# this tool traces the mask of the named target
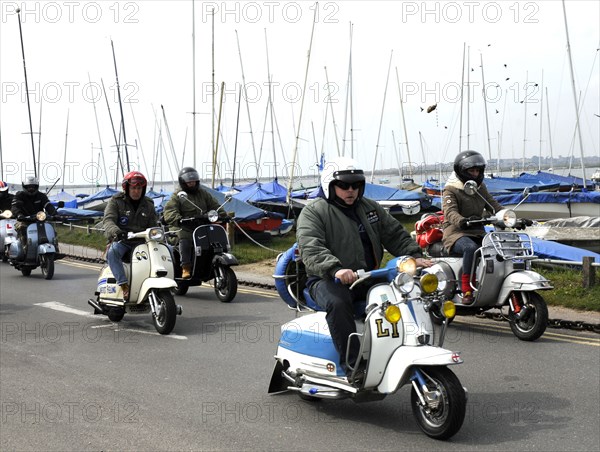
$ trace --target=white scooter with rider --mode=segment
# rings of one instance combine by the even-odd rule
[[[433,308],[450,320],[454,315],[454,304],[440,297],[438,275],[428,273],[418,278],[415,258],[407,256],[389,261],[388,267],[367,272],[359,270],[352,288],[370,278],[386,278],[391,282],[374,285],[370,290],[366,301],[356,314],[357,333],[348,340],[348,355],[351,341],[360,341],[359,356],[351,375],[348,379],[339,365],[340,360],[330,335],[325,315],[303,286],[305,271],[295,245],[279,258],[275,274],[277,288],[284,301],[303,315],[283,325],[275,357],[276,361],[269,388],[269,394],[292,390],[307,400],[352,398],[355,402],[376,401],[396,392],[405,385],[411,385],[411,407],[418,425],[426,435],[436,439],[447,439],[459,431],[465,416],[467,393],[456,376],[447,366],[463,363],[460,353],[442,348],[448,322],[444,321],[441,328],[434,328],[429,313]],[[354,379],[360,370],[361,379]]]
[[[122,320],[125,314],[146,314],[151,311],[154,326],[160,334],[169,334],[174,328],[176,321],[176,316],[182,313],[182,307],[175,304],[173,293],[177,286],[174,280],[174,271],[170,250],[164,242],[165,233],[162,227],[153,227],[140,232],[128,232],[126,240],[130,242],[137,242],[131,253],[125,256],[124,268],[129,284],[129,296],[127,300],[124,299],[122,288],[117,282],[109,266],[104,266],[100,272],[95,293],[96,297],[88,300],[88,304],[94,308],[94,313],[106,315],[112,322],[118,322]]]
[[[509,323],[511,329],[517,338],[526,341],[536,340],[543,334],[547,326],[548,316],[547,306],[543,298],[537,291],[553,289],[551,282],[531,269],[532,260],[537,258],[534,254],[532,239],[522,230],[527,226],[532,224],[531,220],[517,218],[515,211],[518,207],[514,210],[503,209],[486,218],[468,220],[466,226],[481,224],[493,225],[494,229],[486,233],[483,238],[481,247],[476,251],[470,274],[474,277],[469,281],[472,291],[472,302],[465,305],[459,283],[462,277],[463,260],[461,255],[451,256],[439,241],[430,245],[425,250],[437,264],[423,271],[430,274],[444,275],[441,279],[446,281],[445,286],[441,288],[443,296],[447,299],[453,299],[456,305],[457,314],[473,315],[495,308],[500,310],[502,315]],[[470,196],[481,196],[476,181],[467,181],[464,185],[464,192]],[[431,313],[434,322],[440,322],[444,319],[440,312],[434,309]],[[508,307],[508,312],[502,310]]]

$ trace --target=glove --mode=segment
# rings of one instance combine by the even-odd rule
[[[21,214],[20,214],[16,217],[17,221],[23,221],[25,218],[25,216]]]
[[[533,225],[533,220],[529,219],[521,219],[521,221],[525,226],[529,226]]]
[[[115,234],[115,241],[119,241],[127,239],[127,232],[123,231],[119,231],[119,232]]]
[[[518,220],[517,224],[515,225],[515,229],[520,230],[524,230],[527,226],[531,226],[533,223],[533,221],[529,219],[521,218],[523,219]]]
[[[182,218],[178,220],[178,224],[179,226],[188,225],[195,221],[195,219],[193,218]]]
[[[459,223],[459,227],[464,230],[467,229],[471,228],[473,225],[468,225],[467,223],[471,221],[481,220],[481,217],[473,215],[474,216],[469,216],[471,217],[461,219]]]

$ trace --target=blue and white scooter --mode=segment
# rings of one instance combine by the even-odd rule
[[[290,390],[295,391],[304,399],[326,398],[331,399],[351,398],[356,402],[380,400],[407,384],[412,385],[411,398],[412,410],[419,426],[427,436],[438,439],[446,439],[456,434],[461,427],[465,416],[467,393],[456,376],[447,366],[463,363],[460,353],[441,348],[448,320],[435,330],[428,312],[432,309],[439,309],[449,320],[455,315],[454,304],[439,297],[439,286],[445,284],[434,274],[426,274],[418,278],[415,258],[407,257],[395,259],[385,268],[369,272],[357,271],[358,279],[351,288],[370,277],[385,278],[391,282],[375,285],[369,290],[362,320],[357,320],[357,334],[349,340],[358,340],[360,344],[359,357],[349,379],[339,366],[339,357],[329,333],[324,312],[317,312],[318,307],[302,287],[303,266],[294,246],[279,258],[275,274],[276,286],[284,301],[302,315],[283,325],[275,357],[276,361],[269,388],[269,394]]]

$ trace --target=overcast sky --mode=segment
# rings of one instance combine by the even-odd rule
[[[64,173],[64,183],[106,182],[103,164],[96,165],[101,152],[105,155],[111,184],[115,177],[116,146],[102,85],[103,81],[115,129],[119,133],[120,114],[111,46],[114,42],[130,162],[155,179],[171,180],[179,166],[196,164],[203,177],[211,176],[212,122],[212,13],[214,8],[214,32],[215,128],[218,119],[221,82],[225,82],[219,143],[220,174],[230,176],[235,152],[236,178],[255,178],[257,160],[261,177],[287,177],[296,147],[297,175],[313,174],[317,155],[353,154],[366,170],[397,167],[397,159],[415,164],[451,161],[460,149],[474,149],[492,157],[517,158],[538,156],[580,155],[562,2],[557,0],[535,1],[477,1],[451,2],[423,1],[221,2],[143,0],[139,1],[3,1],[0,5],[0,72],[1,94],[0,124],[4,179],[17,184],[33,167],[33,163],[17,11],[20,7],[36,154],[41,146],[41,183],[52,183]],[[599,156],[600,93],[598,1],[566,1],[566,6],[584,153],[588,156]],[[196,157],[193,152],[192,5],[195,9],[196,51]],[[164,110],[177,160],[175,165],[160,105]],[[272,79],[273,118],[268,110],[269,73]],[[244,78],[247,87],[238,116],[237,100]],[[408,144],[403,130],[399,88],[402,92]],[[461,124],[460,86],[464,71],[464,104]],[[482,96],[482,76],[486,83],[487,103]],[[347,96],[349,73],[352,77],[352,96]],[[158,144],[161,132],[164,146]]]

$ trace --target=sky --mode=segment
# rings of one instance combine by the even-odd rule
[[[219,181],[225,178],[245,179],[315,175],[321,153],[328,159],[342,154],[356,158],[369,176],[374,170],[450,162],[459,150],[476,149],[488,159],[581,156],[562,2],[558,0],[528,1],[421,1],[221,2],[141,0],[135,1],[4,1],[0,3],[0,124],[3,178],[15,185],[34,170],[34,152],[42,184],[113,184],[123,173],[117,166],[117,145],[125,151],[120,126],[122,110],[130,169],[140,169],[152,181],[175,180],[178,168],[195,165],[205,179]],[[595,0],[565,1],[584,156],[599,156],[600,145],[599,4]],[[35,153],[32,148],[17,8],[20,12]],[[217,171],[213,173],[213,131],[219,129]],[[119,85],[117,91],[113,46]]]

